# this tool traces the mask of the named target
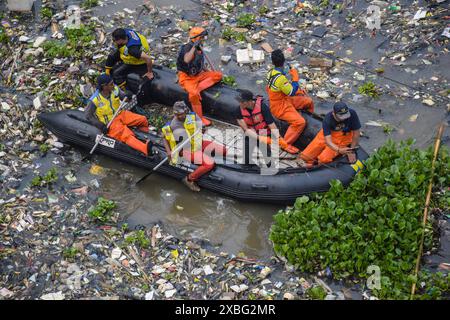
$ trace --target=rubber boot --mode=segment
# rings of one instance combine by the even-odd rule
[[[200,117],[204,126],[210,126],[211,124],[211,122],[207,119],[203,117],[202,106],[201,104],[193,104],[192,107],[193,111]]]

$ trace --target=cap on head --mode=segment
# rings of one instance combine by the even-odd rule
[[[200,35],[202,34],[206,35],[207,33],[207,32],[204,28],[200,27],[192,27],[189,32],[189,36],[191,39],[192,40],[196,38]]]
[[[173,113],[176,114],[180,114],[185,113],[187,112],[188,108],[185,102],[183,101],[178,101],[174,103],[173,108]]]
[[[246,102],[254,100],[253,94],[251,91],[243,89],[240,89],[238,90],[239,94],[237,97],[237,100],[240,102]]]
[[[97,81],[97,88],[101,90],[103,87],[103,86],[108,84],[112,82],[113,80],[110,76],[104,73],[100,75],[99,74]]]
[[[349,109],[346,103],[342,102],[338,102],[334,104],[333,109],[333,110],[335,114],[340,120],[344,120],[350,118],[351,115],[350,114]]]
[[[281,67],[283,66],[285,62],[285,58],[283,53],[282,50],[278,49],[272,51],[271,56],[272,62],[275,67]]]

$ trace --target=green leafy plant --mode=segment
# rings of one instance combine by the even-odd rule
[[[327,8],[328,7],[330,3],[329,4],[329,0],[322,0],[320,3],[320,7],[325,8]]]
[[[0,44],[8,44],[9,42],[9,37],[6,32],[6,30],[2,27],[4,26],[0,26]]]
[[[43,180],[45,184],[50,184],[56,182],[58,179],[57,170],[56,168],[52,168],[43,176]]]
[[[445,298],[447,299],[450,298],[450,273],[446,274],[442,272],[431,273],[427,272],[419,272],[418,283],[423,284],[423,286],[419,285],[418,288],[419,293],[416,297],[416,299],[421,300],[431,300],[429,299],[437,300]]]
[[[222,81],[225,84],[232,87],[236,87],[237,86],[236,81],[234,76],[223,76]]]
[[[116,205],[114,201],[105,199],[106,198],[100,197],[99,196],[97,203],[95,207],[88,211],[88,216],[92,218],[94,220],[102,223],[107,222],[111,219],[113,211],[116,207]]]
[[[309,297],[315,300],[324,300],[327,294],[325,290],[322,286],[315,286],[310,288],[306,291],[306,292]]]
[[[394,129],[394,127],[393,126],[388,124],[384,124],[383,127],[383,132],[389,135],[390,134],[391,134]]]
[[[45,8],[42,8],[41,13],[42,18],[47,19],[51,19],[53,15],[52,9],[47,7],[43,7]]]
[[[238,28],[239,27],[243,27],[248,28],[252,26],[256,21],[255,14],[245,13],[240,15],[239,15],[236,20]]]
[[[150,241],[143,230],[138,230],[140,231],[135,231],[131,234],[126,237],[125,239],[125,243],[128,245],[133,244],[138,245],[142,248],[148,248],[150,244]]]
[[[234,30],[234,29],[230,27],[226,27],[222,32],[222,38],[229,41],[233,39],[239,42],[247,41],[244,33],[238,32]]]
[[[51,58],[63,58],[70,57],[75,55],[75,49],[66,45],[64,42],[56,40],[51,40],[43,43],[43,48],[46,55],[47,56]]]
[[[365,162],[365,167],[345,190],[340,181],[332,181],[330,190],[326,193],[300,197],[296,201],[294,207],[280,212],[274,217],[275,222],[271,229],[270,238],[277,254],[286,257],[289,262],[301,271],[316,272],[329,267],[337,280],[352,276],[364,281],[371,275],[367,268],[371,265],[379,266],[381,273],[381,289],[373,292],[380,298],[409,298],[411,279],[419,246],[419,241],[422,230],[422,215],[427,187],[431,177],[431,164],[433,153],[431,148],[425,151],[412,148],[413,140],[399,144],[389,140]],[[450,183],[450,157],[447,148],[441,148],[436,166],[434,185],[435,190],[445,190]],[[424,251],[431,250],[435,240],[432,225],[428,222],[425,231]],[[434,202],[447,195],[435,192],[433,196]]]
[[[99,1],[97,0],[85,0],[83,1],[81,6],[86,9],[89,9],[99,5]]]
[[[93,30],[94,26],[95,25],[85,25],[81,24],[79,28],[66,28],[64,31],[69,43],[75,46],[79,44],[84,45],[88,44],[93,40],[95,40],[95,34]]]
[[[152,113],[148,120],[148,121],[152,126],[156,127],[158,131],[165,125],[168,119],[162,115]]]
[[[49,152],[47,151],[51,148],[50,147],[48,144],[44,143],[40,145],[39,148],[42,153],[44,153]]]
[[[369,81],[370,82],[365,82],[362,86],[358,87],[358,92],[361,94],[363,94],[371,97],[375,99],[379,98],[380,94],[381,94],[379,90],[373,82]]]
[[[49,185],[57,181],[58,179],[57,169],[55,168],[53,168],[48,171],[47,172],[44,176],[40,176],[40,175],[34,177],[31,182],[31,186],[35,187],[36,186],[44,186]]]
[[[264,5],[262,6],[258,9],[258,11],[260,15],[264,15],[266,14],[270,11],[268,7]]]
[[[79,250],[78,249],[74,247],[69,247],[71,248],[64,249],[63,254],[64,259],[73,260],[79,252]]]

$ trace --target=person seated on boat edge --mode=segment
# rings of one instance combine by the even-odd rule
[[[146,117],[127,110],[122,111],[115,117],[108,130],[107,125],[112,119],[114,114],[120,105],[120,100],[127,98],[124,92],[117,86],[113,83],[113,79],[109,75],[101,74],[97,80],[98,83],[96,92],[92,95],[88,104],[85,110],[86,117],[90,123],[97,127],[105,134],[110,137],[125,143],[131,147],[139,151],[148,156],[152,154],[152,145],[151,141],[143,142],[137,139],[134,133],[129,127],[137,127],[141,132],[149,133],[149,125]]]
[[[334,104],[332,111],[326,114],[322,123],[322,128],[311,142],[300,155],[300,159],[306,162],[306,167],[311,167],[318,161],[319,164],[324,164],[332,162],[338,155],[347,155],[349,163],[353,163],[357,161],[355,150],[359,142],[361,125],[357,112],[348,107],[346,103],[342,102],[338,102]]]
[[[147,96],[150,89],[151,81],[154,77],[153,70],[153,62],[150,56],[150,51],[148,42],[145,36],[131,29],[117,28],[112,33],[113,42],[116,48],[108,57],[105,64],[105,73],[112,76],[114,81],[121,89],[125,91],[127,78],[129,74],[134,73],[144,78],[143,86],[138,95],[137,99],[140,107],[148,100]]]
[[[268,106],[263,100],[261,96],[257,96],[256,99],[251,91],[247,90],[239,90],[239,95],[237,98],[240,106],[235,115],[238,125],[244,130],[245,138],[245,146],[244,153],[245,159],[245,164],[248,164],[249,157],[251,153],[249,138],[252,138],[260,141],[267,145],[271,145],[271,133],[278,139],[279,144],[282,149],[292,154],[298,153],[299,149],[286,143],[284,139],[280,137],[279,132]]]
[[[201,119],[204,125],[207,126],[211,125],[211,121],[203,117],[201,90],[202,91],[221,81],[222,79],[222,73],[218,71],[207,70],[205,64],[205,54],[203,51],[201,46],[208,32],[204,28],[198,27],[193,27],[189,32],[189,42],[181,47],[177,60],[177,67],[179,84],[189,94],[189,101],[192,107],[192,109]]]
[[[306,125],[306,121],[297,110],[306,110],[310,112],[314,112],[314,104],[312,99],[306,95],[305,91],[299,88],[299,75],[297,69],[290,68],[289,73],[292,77],[292,81],[288,80],[284,68],[285,58],[283,53],[279,48],[271,53],[271,57],[274,68],[269,71],[266,79],[267,83],[266,90],[268,94],[271,112],[276,118],[288,122],[289,126],[284,136],[286,143],[291,144],[295,143],[303,131]]]
[[[197,169],[186,176],[183,180],[184,184],[193,191],[201,191],[196,182],[205,174],[211,171],[215,165],[214,159],[212,158],[211,153],[221,156],[226,156],[226,148],[222,145],[207,140],[203,140],[202,134],[204,130],[201,119],[194,112],[190,112],[184,101],[179,101],[174,104],[173,109],[174,117],[162,128],[162,132],[165,149],[171,164],[173,165],[177,164],[179,160],[179,155],[188,161],[199,165]],[[171,155],[171,150],[174,150],[181,139],[189,137],[190,142],[182,148],[178,154]],[[202,132],[192,136],[201,127]]]

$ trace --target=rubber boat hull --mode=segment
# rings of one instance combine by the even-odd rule
[[[341,158],[329,165],[306,170],[302,168],[290,168],[281,170],[275,175],[261,175],[257,166],[253,169],[247,169],[241,165],[232,163],[228,164],[217,164],[213,170],[201,178],[198,183],[203,188],[227,196],[244,201],[284,204],[292,204],[298,196],[314,192],[323,192],[328,190],[330,180],[338,179],[345,185],[349,184],[356,173],[357,169],[348,164],[345,158]],[[94,146],[95,140],[101,133],[96,127],[88,123],[82,111],[74,110],[65,110],[54,112],[42,113],[37,116],[45,127],[58,137],[63,142],[89,150]],[[157,146],[159,157],[151,158],[144,155],[121,142],[109,138],[97,147],[95,154],[102,154],[139,167],[150,170],[158,164],[166,155],[161,144],[161,137],[154,133],[146,134],[138,132],[138,137],[144,140],[151,139]],[[158,173],[180,180],[185,177],[188,172],[193,170],[197,167],[191,163],[174,166],[166,163],[158,169]],[[363,160],[368,157],[367,153],[361,148],[357,151],[358,159]]]

